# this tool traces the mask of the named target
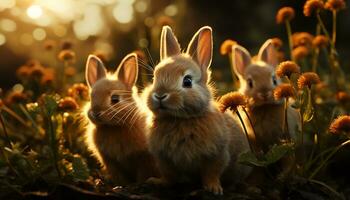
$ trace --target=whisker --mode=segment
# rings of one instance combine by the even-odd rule
[[[149,50],[148,49],[147,47],[146,49],[148,56],[149,59],[153,68],[155,66],[155,62],[154,64],[153,59],[151,55]]]
[[[126,110],[124,109],[131,107],[129,106],[133,106],[133,103],[129,103],[131,104],[127,104],[126,106],[119,110],[115,113],[114,113],[110,119],[110,120],[114,119],[117,115],[119,113],[123,110]],[[125,114],[121,117],[122,118]],[[117,124],[119,121],[118,119],[118,121]]]

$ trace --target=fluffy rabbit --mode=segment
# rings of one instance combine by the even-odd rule
[[[91,123],[86,136],[86,143],[93,154],[100,162],[114,181],[119,184],[126,184],[134,182],[141,182],[152,176],[156,175],[153,158],[147,148],[145,116],[141,114],[136,105],[135,95],[133,94],[132,89],[137,79],[138,71],[137,54],[129,54],[123,60],[114,74],[108,74],[102,62],[97,56],[89,55],[86,66],[86,80],[91,92],[91,104],[88,111],[88,117]]]
[[[265,153],[273,144],[278,144],[281,140],[290,138],[295,139],[299,125],[299,115],[296,110],[289,106],[287,112],[289,132],[289,135],[284,133],[284,101],[278,101],[274,99],[273,92],[276,86],[282,81],[275,76],[275,68],[278,64],[278,60],[277,53],[271,40],[267,40],[260,49],[256,61],[252,59],[248,51],[239,45],[234,45],[232,48],[232,55],[234,71],[239,78],[240,84],[239,92],[245,95],[249,98],[248,108],[247,110],[255,131],[257,142]],[[249,124],[248,120],[245,120],[245,124]]]
[[[153,84],[146,88],[144,95],[147,105],[153,114],[150,126],[149,148],[158,162],[162,177],[160,179],[154,178],[149,179],[150,183],[167,185],[187,181],[201,181],[205,190],[218,194],[223,194],[220,177],[224,173],[223,177],[227,177],[237,181],[249,174],[250,168],[236,163],[238,153],[250,151],[248,142],[240,126],[232,115],[220,113],[212,95],[212,88],[209,84],[210,75],[209,68],[212,57],[212,31],[210,27],[203,27],[193,37],[185,54],[181,52],[180,47],[170,27],[164,26],[162,30],[160,51],[161,61],[155,68]]]

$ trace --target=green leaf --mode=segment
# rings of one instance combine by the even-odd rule
[[[306,100],[307,102],[304,110],[303,117],[303,121],[305,122],[309,122],[313,119],[314,113],[314,109],[312,104],[312,100],[311,91],[309,88],[307,91],[307,100]]]
[[[88,167],[86,163],[83,159],[83,158],[77,155],[74,155],[72,162],[73,172],[73,174],[72,174],[75,180],[76,179],[78,181],[83,181],[87,179],[88,179],[89,175],[89,171]]]
[[[286,155],[293,151],[294,147],[294,145],[289,143],[287,144],[275,145],[264,155],[259,158],[259,159],[251,152],[242,153],[239,157],[238,160],[239,163],[248,165],[250,166],[267,167],[267,166],[277,162],[278,161]]]

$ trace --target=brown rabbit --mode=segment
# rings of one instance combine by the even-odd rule
[[[160,52],[161,62],[155,67],[153,84],[146,89],[144,93],[147,105],[154,115],[150,127],[149,148],[156,158],[162,175],[160,179],[152,178],[148,181],[155,184],[169,184],[186,181],[201,181],[205,190],[218,194],[223,194],[220,178],[225,171],[224,177],[237,181],[247,176],[250,171],[249,167],[236,163],[237,157],[241,152],[250,151],[248,142],[240,126],[230,114],[219,112],[217,106],[212,97],[212,88],[209,84],[210,75],[209,68],[212,57],[212,31],[210,27],[203,27],[195,34],[190,43],[186,53],[181,53],[179,44],[170,27],[166,26],[162,28]]]
[[[146,137],[147,131],[145,123],[145,117],[138,109],[135,98],[136,94],[133,94],[132,89],[137,79],[138,71],[137,54],[129,54],[123,60],[114,74],[108,74],[102,62],[97,56],[89,55],[86,66],[86,80],[91,92],[91,104],[88,111],[88,117],[91,123],[86,136],[86,142],[88,147],[103,166],[114,181],[118,184],[126,184],[134,182],[141,182],[152,176],[156,176],[153,158],[148,150]]]
[[[289,105],[287,112],[289,132],[289,136],[284,133],[284,101],[280,100],[278,101],[274,99],[273,91],[282,81],[275,76],[275,68],[278,64],[278,60],[277,53],[273,45],[272,40],[267,40],[260,49],[256,61],[252,59],[248,51],[239,45],[234,45],[232,48],[232,55],[234,71],[239,78],[240,84],[239,92],[245,95],[249,98],[248,108],[247,110],[252,122],[255,132],[257,142],[265,153],[274,144],[278,144],[283,139],[287,139],[289,138],[296,139],[296,133],[299,128],[300,117],[298,112]],[[249,124],[248,120],[246,119],[244,124]]]

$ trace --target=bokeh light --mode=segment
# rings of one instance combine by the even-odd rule
[[[6,42],[6,37],[2,34],[0,34],[0,46],[5,44]]]
[[[30,18],[35,19],[36,19],[42,16],[43,12],[42,8],[40,7],[42,6],[37,5],[33,5],[29,7],[28,6],[27,13],[27,14]]]

